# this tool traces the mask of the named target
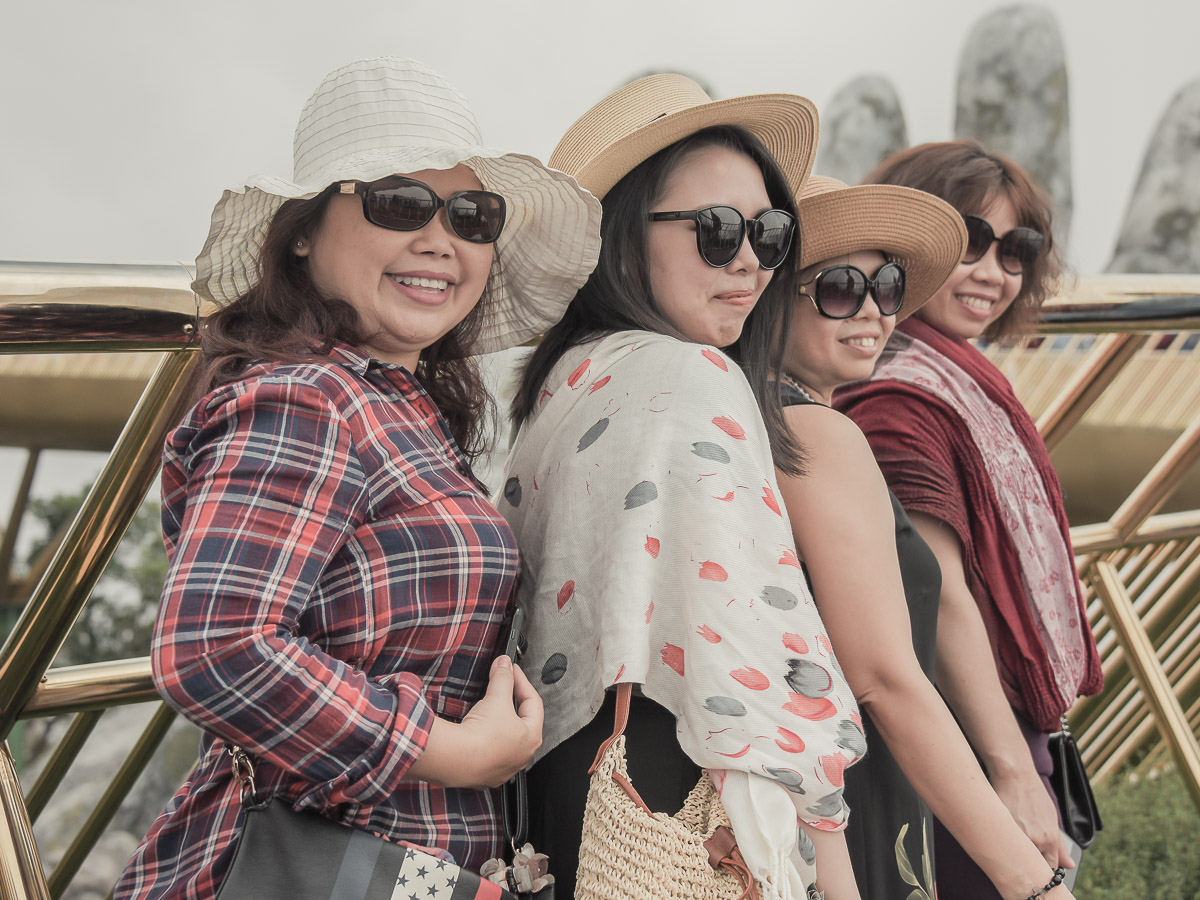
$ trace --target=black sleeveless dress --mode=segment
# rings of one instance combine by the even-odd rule
[[[931,900],[934,896],[933,819],[928,809],[910,785],[865,710],[862,714],[868,749],[866,757],[846,770],[845,796],[851,810],[846,835],[855,876],[864,900]],[[935,671],[937,618],[942,576],[936,558],[910,521],[896,497],[889,492],[894,514],[897,552],[909,613],[914,649],[920,665],[932,683]],[[783,384],[784,405],[813,403]],[[803,510],[791,509],[791,515],[803,514]],[[820,608],[820,595],[815,598]]]

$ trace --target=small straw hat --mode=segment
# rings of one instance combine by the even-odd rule
[[[808,99],[792,94],[756,94],[714,101],[696,82],[680,74],[658,74],[635,80],[598,102],[570,127],[551,155],[549,165],[574,175],[580,184],[601,200],[620,179],[655,153],[702,129],[717,125],[739,125],[760,139],[780,165],[794,192],[801,187],[813,168],[819,127],[816,108]]]
[[[242,295],[258,281],[257,257],[271,219],[286,199],[314,197],[333,183],[352,180],[370,182],[386,176],[465,165],[477,175],[484,189],[503,195],[509,208],[489,278],[490,305],[473,354],[511,348],[541,333],[556,322],[597,263],[601,206],[568,175],[552,170],[533,157],[484,147],[477,122],[466,98],[423,63],[401,58],[379,58],[356,61],[329,74],[305,104],[295,131],[293,180],[256,175],[225,191],[213,212],[209,235],[196,261],[196,278],[191,287],[201,296],[223,306]]]
[[[943,200],[923,191],[892,185],[849,186],[835,179],[814,174],[796,196],[804,236],[798,265],[802,269],[858,251],[878,250],[905,267],[907,291],[896,321],[906,319],[933,297],[963,259],[968,237],[962,216]]]

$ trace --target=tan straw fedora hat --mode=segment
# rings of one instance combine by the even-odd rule
[[[680,74],[658,74],[635,80],[598,102],[570,127],[550,156],[549,166],[573,174],[580,184],[601,200],[620,179],[655,153],[704,128],[719,125],[740,125],[763,142],[779,164],[794,191],[801,187],[813,168],[819,127],[816,108],[808,99],[792,94],[757,94],[714,101],[696,82]]]
[[[884,185],[849,186],[835,179],[814,174],[796,196],[803,233],[799,263],[801,269],[862,250],[878,250],[905,267],[905,299],[896,317],[898,322],[913,314],[935,294],[963,259],[968,238],[963,218],[951,205],[928,193],[900,186]]]
[[[483,146],[478,125],[468,101],[433,70],[415,60],[387,57],[356,61],[329,74],[305,104],[295,131],[293,180],[256,175],[225,191],[213,212],[209,235],[196,261],[195,292],[221,306],[241,296],[258,281],[258,254],[271,219],[287,199],[311,198],[338,181],[374,181],[385,176],[465,165],[473,171],[484,188],[504,196],[508,211],[489,278],[490,304],[473,354],[516,347],[554,324],[597,263],[601,206],[567,174],[551,170],[535,158]]]

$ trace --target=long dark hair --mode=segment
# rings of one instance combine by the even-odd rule
[[[201,333],[201,361],[194,385],[197,396],[240,378],[249,365],[265,362],[302,363],[326,356],[337,341],[357,346],[370,339],[356,310],[343,300],[321,296],[313,284],[306,259],[292,252],[298,239],[311,237],[319,228],[337,185],[332,185],[313,199],[285,201],[269,223],[258,257],[258,282],[241,296],[205,319]],[[414,375],[441,410],[458,445],[471,460],[485,449],[490,411],[494,406],[475,361],[467,355],[476,338],[489,305],[489,290],[485,288],[482,299],[458,326],[422,352]]]
[[[988,152],[975,140],[923,144],[899,152],[885,160],[862,181],[867,184],[894,184],[926,191],[946,201],[962,214],[981,216],[999,196],[1008,199],[1013,206],[1018,225],[1035,229],[1045,236],[1045,244],[1036,261],[1024,273],[1021,288],[1011,306],[983,332],[982,338],[991,341],[1012,341],[1029,334],[1044,301],[1056,291],[1063,271],[1061,253],[1053,234],[1053,205],[1048,195],[1036,185],[1022,168],[1008,158]]]
[[[597,268],[572,300],[563,318],[545,334],[525,365],[511,411],[518,427],[534,412],[540,388],[561,356],[574,346],[622,330],[642,330],[688,340],[662,313],[650,289],[647,213],[665,192],[669,177],[688,155],[706,147],[723,147],[747,155],[760,169],[772,207],[796,214],[794,200],[786,178],[765,146],[745,128],[723,125],[704,129],[667,147],[639,164],[616,184],[602,200],[601,249]],[[791,475],[800,472],[802,451],[784,422],[781,403],[770,373],[781,368],[790,303],[796,294],[795,241],[789,256],[773,276],[744,325],[741,337],[728,351],[741,364],[762,412],[777,465]]]

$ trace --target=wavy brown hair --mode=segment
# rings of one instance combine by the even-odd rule
[[[983,332],[983,340],[1011,342],[1029,335],[1043,303],[1057,291],[1063,272],[1062,254],[1053,236],[1053,203],[1047,194],[1033,182],[1024,170],[1008,158],[987,152],[976,140],[922,144],[899,152],[888,158],[862,180],[864,184],[892,184],[918,189],[935,195],[952,205],[960,214],[982,216],[997,197],[1004,197],[1013,205],[1018,225],[1035,229],[1045,237],[1043,249],[1034,263],[1023,275],[1022,285],[1012,305]]]
[[[247,292],[205,319],[201,332],[201,361],[194,385],[197,396],[240,378],[249,365],[265,362],[302,363],[325,357],[338,341],[359,347],[367,337],[357,311],[344,300],[322,296],[313,285],[306,258],[293,253],[296,240],[316,234],[337,186],[333,184],[315,198],[287,200],[271,219],[258,258],[258,281]],[[486,286],[481,300],[456,328],[422,351],[415,376],[439,408],[460,448],[470,460],[485,450],[493,402],[474,359],[467,355],[475,342],[489,306],[489,290]]]

